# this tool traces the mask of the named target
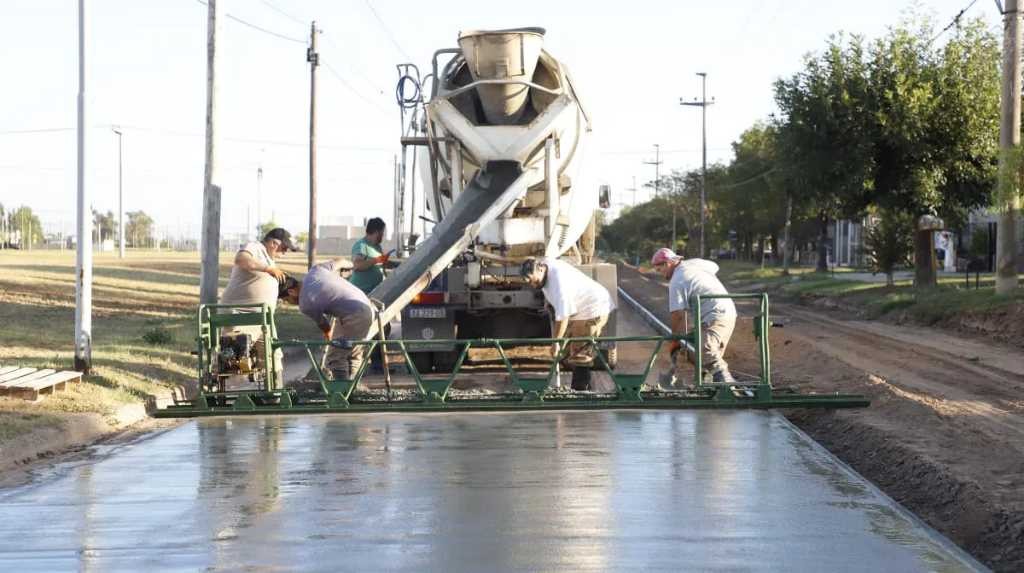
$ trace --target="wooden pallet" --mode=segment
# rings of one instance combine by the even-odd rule
[[[58,371],[51,369],[39,369],[24,367],[9,366],[0,368],[0,395],[8,395],[34,401],[39,400],[41,395],[48,394],[65,389],[68,382],[80,382],[82,373],[73,371]]]

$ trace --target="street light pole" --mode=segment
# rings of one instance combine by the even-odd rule
[[[118,219],[119,227],[118,231],[119,237],[119,258],[124,259],[125,255],[124,213],[123,196],[123,183],[122,172],[123,158],[122,131],[116,126],[111,129],[118,137],[118,191],[119,215]]]
[[[702,112],[702,164],[700,212],[700,256],[703,257],[705,253],[706,198],[707,151],[706,136],[706,114],[707,106],[713,105],[714,100],[708,101],[706,93],[706,72],[699,72],[696,74],[702,78],[702,97],[700,101],[684,102],[680,97],[680,104],[686,106],[700,107]]]
[[[79,87],[77,99],[77,208],[76,289],[75,324],[75,347],[74,368],[87,374],[91,369],[91,319],[92,297],[92,216],[86,181],[86,79],[86,23],[85,0],[79,0],[78,5],[79,19],[78,56]]]

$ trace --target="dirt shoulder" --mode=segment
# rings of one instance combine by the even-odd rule
[[[787,412],[788,418],[887,493],[967,551],[997,571],[1024,571],[1024,361],[1018,348],[964,338],[931,329],[860,320],[797,305],[775,303],[774,317],[786,323],[784,328],[772,329],[773,373],[776,384],[800,387],[801,391],[863,393],[873,401],[869,408],[857,410]],[[656,313],[667,315],[667,291],[664,281],[620,266],[620,285],[632,295],[641,298]],[[736,370],[755,368],[752,338],[738,330],[726,356]]]

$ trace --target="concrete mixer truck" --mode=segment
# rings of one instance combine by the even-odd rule
[[[539,27],[460,33],[457,48],[439,50],[433,54],[431,73],[421,78],[414,64],[399,65],[398,102],[402,112],[402,159],[396,170],[394,246],[409,257],[369,295],[386,305],[381,318],[386,322],[401,313],[403,339],[534,338],[551,336],[542,293],[526,285],[517,272],[526,257],[563,257],[603,285],[617,302],[617,279],[614,265],[593,263],[596,219],[605,191],[588,179],[584,160],[590,120],[565,65],[543,49],[545,31]],[[452,344],[410,345],[417,368],[422,372],[449,370],[458,356]],[[602,348],[610,364],[615,364],[615,347]],[[604,335],[615,335],[614,312]]]

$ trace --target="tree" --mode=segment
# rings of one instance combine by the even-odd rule
[[[882,211],[878,221],[866,229],[864,241],[868,262],[872,272],[880,272],[886,275],[888,287],[894,285],[893,274],[896,267],[910,262],[910,254],[913,249],[913,240],[914,222],[912,217],[897,211]]]
[[[137,248],[152,244],[153,240],[153,230],[154,220],[143,211],[140,210],[127,213],[128,220],[125,226],[126,242],[132,247]]]
[[[826,251],[828,222],[833,219],[858,213],[867,206],[873,168],[873,119],[868,104],[868,76],[863,41],[859,36],[838,35],[830,38],[823,54],[806,57],[804,70],[787,79],[778,80],[775,85],[775,98],[782,114],[776,123],[778,133],[777,146],[780,168],[779,176],[785,181],[786,191],[796,204],[814,207],[819,223],[818,254],[817,270],[827,270]]]
[[[916,217],[937,213],[948,223],[962,223],[970,209],[989,203],[995,181],[997,154],[999,75],[995,64],[1000,59],[997,39],[977,20],[963,29],[941,50],[929,49],[935,30],[928,19],[918,19],[918,24],[904,23],[873,44],[870,65],[871,106],[877,125],[874,146],[874,183],[872,202],[884,209],[901,212]],[[931,232],[917,233],[919,245],[915,249],[915,284],[919,287],[935,286],[936,282]]]
[[[261,242],[263,238],[269,231],[280,226],[273,220],[269,220],[269,221],[262,223],[257,226],[258,234],[257,240]]]
[[[297,233],[295,243],[305,245],[308,240],[308,231],[302,231],[302,232]]]
[[[11,235],[8,240],[13,243],[16,242],[21,248],[25,248],[43,241],[44,237],[41,222],[29,206],[21,206],[6,214],[6,227],[8,230],[8,234]]]
[[[94,225],[96,236],[96,242],[101,243],[105,240],[115,238],[117,230],[117,221],[111,210],[104,214],[93,209]]]

